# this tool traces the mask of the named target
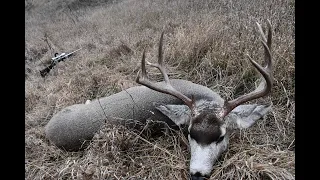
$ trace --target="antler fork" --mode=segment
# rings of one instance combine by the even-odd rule
[[[164,86],[152,82],[147,78],[147,74],[145,66],[145,51],[144,49],[141,64],[141,72],[140,70],[136,79],[136,82],[147,87],[156,91],[168,94],[173,96],[181,100],[192,110],[194,105],[193,100],[189,98],[180,92],[175,89],[171,84],[168,76],[165,69],[163,62],[162,45],[163,47],[163,37],[164,33],[162,32],[160,39],[158,53],[158,62],[157,64],[151,63],[147,61],[147,64],[158,69],[159,69],[163,76],[165,82]]]
[[[253,66],[261,73],[264,78],[266,82],[263,89],[259,88],[260,86],[252,92],[241,96],[236,99],[229,101],[225,101],[223,109],[220,115],[224,117],[235,108],[241,104],[242,104],[251,100],[268,95],[271,91],[273,84],[272,64],[271,47],[272,32],[271,28],[271,24],[269,20],[267,21],[268,27],[268,35],[267,39],[259,23],[256,23],[258,27],[259,32],[262,38],[261,41],[264,48],[265,62],[267,63],[265,68],[264,68],[255,61],[248,55],[248,57]]]

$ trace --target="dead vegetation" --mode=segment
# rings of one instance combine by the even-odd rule
[[[228,98],[234,98],[253,89],[258,75],[247,59],[246,53],[261,63],[263,51],[255,25],[256,20],[265,26],[265,19],[271,19],[274,33],[272,51],[274,62],[274,88],[270,97],[256,100],[261,103],[272,101],[273,109],[267,117],[248,130],[235,132],[231,137],[229,149],[215,166],[211,179],[295,179],[295,173],[295,50],[295,21],[294,17],[295,5],[293,0],[255,0],[226,1],[218,0],[175,0],[152,0],[92,1],[79,0],[55,1],[26,0],[26,29],[25,62],[26,66],[25,93],[25,179],[188,179],[189,155],[188,146],[182,132],[172,131],[152,137],[147,130],[141,131],[106,125],[95,137],[88,148],[81,152],[66,152],[55,147],[46,140],[43,129],[54,113],[69,105],[83,103],[87,100],[106,96],[136,85],[134,82],[139,66],[143,49],[147,48],[147,58],[151,61],[155,60],[157,43],[161,32],[165,30],[164,47],[165,59],[170,77],[189,80],[206,86]],[[57,52],[70,52],[80,47],[85,47],[73,57],[61,63],[44,79],[40,75],[39,70],[44,68],[48,60]],[[154,80],[161,80],[159,74],[152,73],[157,71],[149,70]]]

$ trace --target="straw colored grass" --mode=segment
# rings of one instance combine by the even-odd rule
[[[26,34],[25,55],[25,179],[189,179],[188,169],[190,156],[187,140],[182,132],[171,130],[160,134],[152,132],[150,125],[143,129],[128,129],[124,127],[107,124],[100,130],[84,151],[76,152],[66,152],[49,143],[44,134],[44,127],[53,115],[66,106],[109,95],[137,85],[134,81],[139,67],[143,48],[147,49],[147,60],[156,61],[156,49],[161,32],[165,30],[164,45],[165,59],[170,78],[180,78],[204,85],[217,92],[223,97],[231,99],[253,90],[259,75],[247,59],[246,53],[261,64],[263,57],[263,50],[254,22],[259,22],[265,27],[267,18],[271,20],[274,34],[272,48],[274,67],[274,86],[271,96],[253,101],[259,103],[272,102],[274,108],[264,119],[260,120],[250,129],[234,132],[231,137],[229,147],[216,164],[210,179],[295,179],[295,39],[295,5],[293,0],[241,0],[237,1],[207,0],[131,0],[113,1],[59,0],[53,1],[25,0],[25,30]],[[41,77],[39,71],[45,67],[55,52],[70,52],[80,47],[84,48],[68,60],[58,64],[46,78]],[[161,77],[157,71],[150,69],[151,78],[160,81]]]

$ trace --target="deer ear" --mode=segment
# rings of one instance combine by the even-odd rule
[[[228,128],[234,129],[238,128],[240,129],[244,129],[250,127],[259,119],[265,116],[271,109],[271,105],[262,105],[254,104],[251,104],[247,105],[241,105],[236,108],[229,113],[225,118],[225,122]]]
[[[173,121],[175,124],[179,126],[185,124],[189,125],[189,124],[191,117],[191,111],[187,105],[167,105],[159,103],[153,103],[154,107],[158,110],[163,114]]]

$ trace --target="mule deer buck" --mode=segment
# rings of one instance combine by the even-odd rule
[[[265,81],[261,81],[260,85],[252,92],[241,96],[233,100],[224,100],[219,95],[208,88],[185,80],[173,79],[169,80],[168,76],[164,67],[162,48],[163,42],[163,33],[161,34],[158,53],[158,63],[154,64],[147,61],[147,65],[159,69],[164,78],[164,82],[152,82],[147,78],[145,54],[144,50],[141,63],[141,69],[135,81],[143,86],[132,87],[124,91],[84,104],[77,104],[65,108],[53,116],[45,128],[46,137],[58,147],[68,150],[79,150],[84,140],[90,140],[105,121],[110,121],[110,123],[127,123],[136,120],[144,123],[148,119],[154,119],[166,122],[170,125],[175,125],[180,126],[185,124],[188,128],[188,138],[191,152],[190,169],[191,179],[203,179],[210,176],[214,164],[221,154],[227,149],[228,141],[228,135],[230,130],[238,128],[242,129],[252,126],[256,121],[264,116],[271,109],[271,105],[243,104],[249,101],[265,96],[269,94],[273,85],[272,68],[271,43],[272,33],[270,20],[268,23],[268,36],[266,37],[260,25],[257,23],[258,29],[262,38],[261,41],[264,48],[266,67],[260,65],[249,56],[248,57],[251,63],[262,75]]]

